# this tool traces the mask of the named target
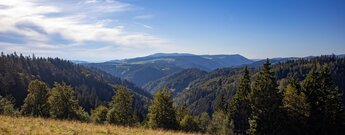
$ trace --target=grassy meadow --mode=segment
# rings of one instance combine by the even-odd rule
[[[24,134],[22,135],[31,134],[53,135],[55,134],[74,135],[78,134],[85,135],[115,135],[192,135],[192,133],[187,133],[171,131],[147,129],[143,128],[131,127],[118,126],[106,124],[102,125],[91,123],[83,123],[76,121],[67,121],[48,119],[28,117],[20,117],[0,116],[0,135],[4,135],[15,134],[15,135]]]

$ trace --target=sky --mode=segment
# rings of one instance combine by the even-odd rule
[[[45,57],[58,57],[71,60],[82,60],[95,62],[143,56],[155,53],[182,53],[205,54],[240,54],[248,58],[254,59],[280,57],[298,57],[328,54],[345,54],[345,0],[339,0],[204,0],[57,0],[0,0],[0,51],[7,53],[14,52]]]

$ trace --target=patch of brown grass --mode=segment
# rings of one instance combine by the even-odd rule
[[[25,134],[50,135],[58,134],[69,135],[74,135],[79,134],[84,135],[189,135],[192,133],[186,133],[173,131],[157,130],[141,128],[110,125],[108,124],[101,125],[90,123],[83,123],[76,121],[72,121],[58,120],[38,118],[28,117],[20,117],[0,116],[0,135],[16,134],[17,135],[22,134],[27,135]]]

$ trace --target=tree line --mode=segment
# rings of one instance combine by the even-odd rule
[[[34,80],[29,83],[28,89],[28,93],[24,101],[24,104],[18,109],[14,106],[14,102],[13,98],[0,96],[0,114],[4,115],[21,116],[19,115],[26,116],[39,117],[69,120],[78,120],[84,122],[94,122],[100,124],[106,124],[104,123],[128,126],[133,126],[140,125],[140,121],[137,112],[134,111],[133,104],[134,98],[133,93],[123,86],[116,86],[114,89],[116,94],[112,97],[112,101],[105,105],[101,105],[91,111],[91,115],[87,112],[78,104],[78,100],[76,97],[75,90],[70,86],[65,83],[55,83],[53,88],[49,88],[47,84],[39,80]],[[198,127],[191,114],[184,108],[176,113],[170,91],[166,88],[161,89],[163,90],[158,91],[155,95],[149,108],[149,113],[146,119],[143,123],[144,126],[152,128],[156,128],[176,130],[180,129],[188,131],[198,131]]]
[[[320,71],[316,71],[316,66],[308,73],[306,78],[302,81],[299,81],[296,76],[290,75],[288,78],[288,85],[279,91],[274,74],[271,69],[268,59],[252,84],[250,78],[248,69],[245,68],[236,93],[229,104],[229,110],[223,110],[223,112],[227,114],[230,123],[228,127],[233,130],[223,132],[230,132],[238,134],[301,134],[343,134],[345,125],[344,112],[344,107],[342,101],[342,94],[336,86],[331,76],[329,68],[327,64],[323,65]]]
[[[130,91],[134,93],[134,111],[139,114],[139,119],[142,121],[148,110],[143,106],[151,99],[151,95],[133,84],[129,82],[96,69],[90,69],[81,65],[75,64],[67,60],[56,58],[48,58],[36,57],[35,55],[29,56],[25,56],[16,53],[8,54],[1,53],[0,58],[0,95],[7,97],[12,97],[8,100],[15,100],[15,107],[20,108],[24,103],[24,101],[27,96],[29,83],[33,80],[37,79],[47,84],[48,87],[54,87],[55,82],[61,83],[64,82],[71,86],[74,90],[74,92],[79,104],[89,113],[98,106],[105,105],[112,100],[112,96],[114,94],[113,86],[120,85],[127,87]]]

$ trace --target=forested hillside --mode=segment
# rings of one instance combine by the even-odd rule
[[[164,77],[158,80],[149,82],[143,86],[143,89],[153,94],[158,90],[163,89],[161,88],[166,87],[172,91],[173,95],[174,96],[178,95],[183,89],[187,88],[189,84],[193,81],[202,77],[207,73],[207,72],[194,68],[190,69],[187,69],[180,72],[175,73]]]
[[[223,69],[219,69],[211,72],[198,79],[194,80],[188,89],[183,90],[183,93],[176,97],[175,101],[179,104],[186,104],[189,110],[195,114],[199,114],[205,112],[212,113],[215,107],[217,100],[223,96],[228,100],[233,96],[236,91],[238,84],[239,77],[241,76],[242,68],[225,68]],[[319,71],[323,67],[321,66],[325,64],[329,65],[332,77],[334,80],[336,85],[341,92],[345,91],[345,58],[341,57],[333,56],[321,56],[321,57],[290,60],[282,63],[278,63],[272,66],[272,70],[275,75],[278,84],[280,89],[285,87],[287,84],[287,76],[296,76],[300,81],[304,79],[309,71],[314,67]],[[252,79],[255,79],[258,73],[259,69],[252,68],[250,73]],[[345,98],[343,94],[343,102]]]
[[[110,75],[102,71],[96,69],[92,70],[80,65],[73,64],[72,62],[56,58],[36,58],[35,56],[27,57],[15,53],[7,55],[1,54],[0,59],[0,95],[13,97],[15,100],[16,106],[21,106],[28,92],[27,91],[28,85],[31,80],[37,79],[47,83],[51,88],[55,82],[59,83],[64,82],[74,88],[80,104],[88,111],[111,100],[111,99],[114,94],[114,86],[122,85],[130,89],[135,95],[135,101],[139,110],[144,111],[142,107],[139,107],[147,103],[151,95],[127,81]]]

